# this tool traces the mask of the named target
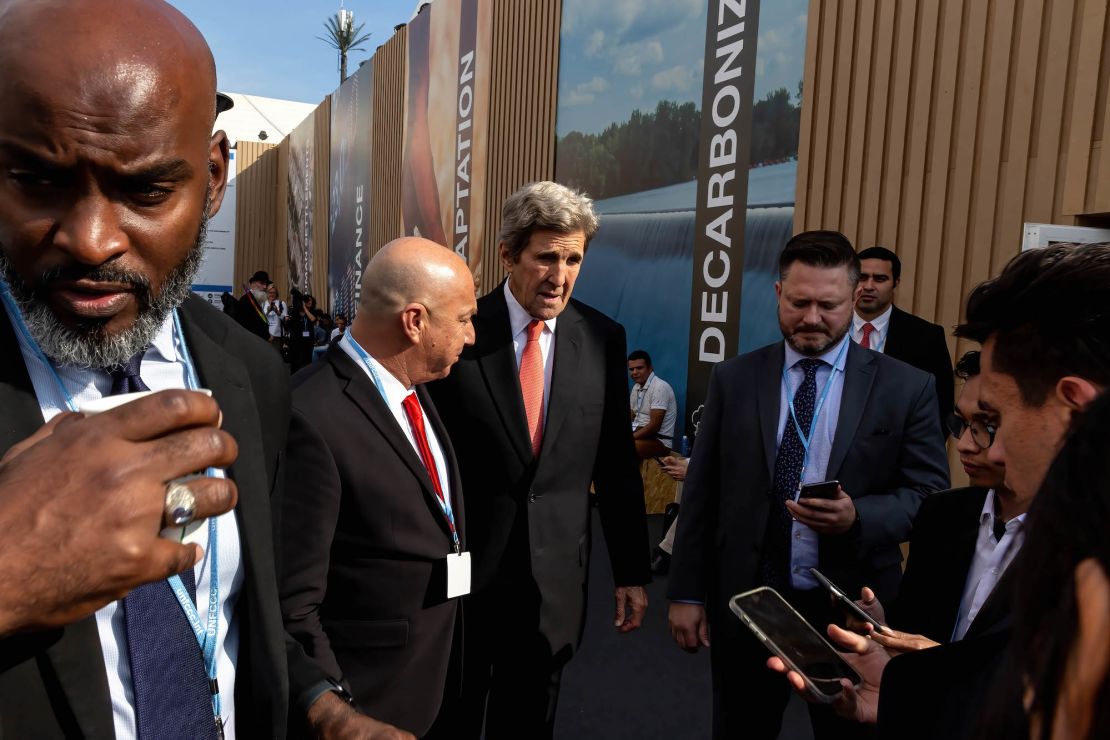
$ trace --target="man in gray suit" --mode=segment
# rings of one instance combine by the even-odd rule
[[[765,680],[767,651],[727,609],[730,596],[760,586],[773,586],[814,625],[836,621],[828,596],[808,571],[815,566],[852,594],[865,583],[893,596],[901,579],[899,543],[907,539],[920,502],[931,492],[948,487],[948,471],[933,376],[885,356],[858,347],[848,337],[861,266],[847,238],[834,231],[805,232],[790,240],[779,259],[778,318],[785,340],[715,366],[698,432],[697,453],[690,461],[668,587],[670,630],[679,646],[691,652],[709,644],[709,624],[713,629],[714,737],[777,738],[789,688]],[[824,706],[810,711],[817,737],[849,736],[860,729],[841,724]],[[802,485],[831,480],[840,481],[831,498],[798,497]]]

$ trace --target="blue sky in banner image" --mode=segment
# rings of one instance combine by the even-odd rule
[[[560,59],[559,104],[557,132],[560,137],[569,132],[598,133],[610,124],[628,120],[633,110],[653,111],[660,99],[700,106],[707,0],[564,0]],[[808,0],[764,0],[760,4],[755,100],[761,100],[769,91],[784,87],[795,97],[803,68]]]

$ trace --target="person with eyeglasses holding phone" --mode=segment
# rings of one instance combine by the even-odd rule
[[[896,627],[888,632],[875,632],[871,637],[889,649],[900,651],[917,650],[963,639],[1024,542],[1024,518],[1033,498],[1032,492],[1020,494],[1005,485],[1006,463],[988,457],[996,429],[986,411],[979,407],[980,352],[970,351],[959,360],[954,374],[964,382],[956,406],[945,422],[954,441],[971,486],[935,493],[924,501],[914,523],[909,557],[898,599],[885,610],[870,588],[863,588],[858,605],[879,621]],[[1008,599],[991,600],[991,611],[1009,611]],[[867,635],[866,625],[849,618],[849,628]],[[1005,614],[989,613],[980,622],[996,621]]]

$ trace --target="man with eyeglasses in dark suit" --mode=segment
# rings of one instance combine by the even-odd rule
[[[996,429],[979,405],[980,364],[978,351],[965,354],[956,365],[955,375],[964,381],[955,409],[945,418],[971,486],[937,493],[925,499],[914,522],[910,553],[899,596],[886,610],[867,587],[857,603],[880,621],[894,626],[891,634],[875,633],[872,638],[891,649],[902,651],[916,650],[956,641],[1004,618],[1009,613],[1009,599],[1000,597],[1009,590],[1009,566],[1024,541],[1023,522],[1033,496],[1016,492],[1005,486],[1005,463],[987,459]],[[995,591],[999,591],[999,598],[987,599]],[[863,624],[856,624],[857,631],[864,632]]]

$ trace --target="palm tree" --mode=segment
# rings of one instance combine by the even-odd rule
[[[334,17],[330,17],[325,24],[327,32],[327,37],[317,37],[330,45],[339,52],[340,83],[347,78],[347,56],[350,51],[364,51],[361,45],[370,39],[371,33],[362,33],[365,24],[354,25],[354,13],[341,7]]]

